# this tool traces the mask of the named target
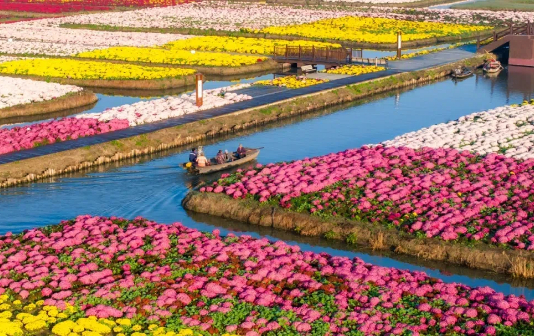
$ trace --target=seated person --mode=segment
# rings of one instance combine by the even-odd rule
[[[233,155],[228,152],[228,150],[225,150],[224,157],[225,155],[225,160],[228,162],[230,162],[234,160],[234,159]]]
[[[242,158],[246,156],[246,151],[247,151],[242,145],[241,143],[237,149],[236,153],[238,158]]]
[[[204,153],[200,153],[196,160],[197,166],[200,167],[205,167],[210,165],[210,161],[204,156]]]
[[[218,165],[219,164],[224,164],[226,161],[224,153],[223,154],[222,150],[219,150],[215,158],[215,159]]]
[[[194,147],[189,154],[189,162],[194,163],[196,163],[197,155],[196,150]]]

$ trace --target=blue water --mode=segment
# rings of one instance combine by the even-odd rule
[[[201,179],[189,175],[178,166],[187,160],[186,148],[143,159],[100,167],[85,173],[79,173],[68,176],[50,178],[46,181],[0,190],[0,234],[8,231],[19,232],[24,229],[51,224],[83,214],[130,217],[142,216],[164,223],[180,221],[188,226],[204,230],[220,228],[222,232],[246,232],[255,236],[266,236],[273,239],[289,240],[300,245],[304,250],[325,251],[332,254],[352,257],[356,256],[374,264],[422,271],[448,282],[460,282],[473,286],[487,285],[508,294],[522,294],[529,298],[534,298],[533,290],[513,284],[491,274],[469,271],[444,265],[425,267],[384,257],[353,251],[339,243],[333,247],[326,244],[319,244],[286,233],[266,231],[261,228],[218,219],[202,219],[197,215],[189,215],[180,205],[182,199],[192,187],[198,184]],[[205,149],[208,155],[214,155],[218,149],[235,149],[240,142],[250,147],[264,147],[258,161],[264,163],[321,155],[390,139],[398,135],[437,123],[449,121],[470,113],[521,101],[534,92],[532,85],[534,76],[528,69],[514,68],[509,73],[505,71],[495,78],[479,74],[458,83],[449,79],[403,92],[394,93],[384,98],[343,109],[333,113],[292,122],[285,125],[260,129],[255,133],[207,143]]]

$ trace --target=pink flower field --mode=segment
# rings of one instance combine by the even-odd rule
[[[0,300],[13,302],[1,304],[0,322],[13,328],[25,328],[35,334],[67,335],[73,330],[86,330],[87,335],[175,335],[186,327],[201,335],[314,335],[350,336],[369,335],[532,335],[532,318],[534,303],[513,295],[506,296],[487,287],[473,288],[457,283],[446,284],[421,272],[411,272],[368,264],[357,258],[334,257],[325,253],[301,252],[298,246],[243,236],[220,237],[218,231],[203,233],[177,224],[163,225],[140,218],[133,220],[85,216],[79,216],[74,220],[62,222],[58,225],[26,231],[18,235],[7,234],[0,237]],[[45,313],[37,316],[27,312],[40,305]],[[355,150],[343,154],[359,155]]]
[[[128,120],[116,119],[107,122],[103,122],[93,118],[63,118],[63,119],[33,124],[28,126],[0,129],[0,154],[4,154],[25,149],[29,149],[35,147],[61,141],[72,140],[83,137],[115,131],[129,127]]]
[[[417,236],[437,238],[448,241],[480,241],[508,248],[534,250],[534,210],[532,186],[534,179],[534,160],[519,160],[495,154],[481,156],[452,149],[412,149],[404,147],[364,147],[329,155],[286,163],[272,164],[238,172],[232,175],[225,175],[211,186],[202,188],[203,192],[224,193],[236,199],[250,197],[263,202],[269,202],[294,211],[309,213],[323,217],[336,217],[373,222]]]

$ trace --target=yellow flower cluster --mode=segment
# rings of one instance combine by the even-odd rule
[[[384,67],[374,66],[352,65],[347,65],[334,69],[327,70],[326,73],[336,74],[349,75],[356,76],[364,74],[376,72],[385,70],[385,68]]]
[[[0,295],[0,336],[16,336],[31,333],[39,333],[48,330],[49,325],[53,325],[60,319],[65,319],[75,311],[74,307],[67,305],[66,309],[60,312],[55,306],[44,306],[42,300],[25,305],[19,300],[11,301],[8,295]]]
[[[491,29],[492,27],[485,26],[450,24],[431,22],[418,22],[402,20],[380,18],[348,17],[330,19],[326,19],[304,24],[283,26],[277,26],[269,27],[253,31],[257,33],[296,36],[302,36],[311,38],[361,42],[368,43],[395,43],[397,38],[397,32],[400,31],[404,34],[402,38],[405,41],[420,40],[434,37],[453,36],[459,36]]]
[[[277,78],[273,80],[265,80],[259,81],[253,84],[261,85],[276,86],[286,87],[290,89],[296,89],[323,83],[328,82],[328,80],[314,79],[310,78],[306,78],[300,79],[295,76],[284,76],[286,77]]]
[[[112,319],[98,318],[94,316],[78,318],[74,318],[77,309],[67,304],[65,310],[59,310],[56,306],[45,306],[42,300],[24,306],[19,299],[12,301],[8,295],[0,295],[0,336],[45,335],[70,336],[101,336],[105,335],[126,336],[203,336],[198,332],[187,328],[174,332],[155,324],[146,327],[133,323],[129,318],[119,318],[114,321]],[[231,334],[225,334],[222,336],[238,336]]]
[[[244,65],[249,65],[257,63],[259,59],[265,61],[265,57],[248,56],[211,52],[193,52],[186,50],[173,49],[153,48],[123,47],[115,47],[111,48],[80,53],[75,56],[85,58],[113,60],[119,60],[131,62],[158,63],[163,64],[186,65],[225,67],[238,67]]]
[[[178,50],[190,50],[213,51],[231,52],[253,54],[269,55],[274,53],[274,46],[284,46],[321,47],[340,48],[340,44],[318,42],[302,40],[295,40],[291,41],[287,40],[256,38],[230,37],[208,36],[203,37],[198,37],[176,41],[166,44],[165,47]]]
[[[156,79],[180,77],[193,74],[197,71],[190,69],[185,69],[141,66],[128,64],[120,64],[104,62],[86,61],[63,59],[26,59],[15,61],[0,63],[0,73],[7,74],[29,75],[56,78],[83,79],[124,80]]]

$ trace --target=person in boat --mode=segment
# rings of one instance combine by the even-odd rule
[[[224,153],[223,154],[222,150],[219,150],[215,158],[217,164],[223,164],[227,161],[226,160]]]
[[[246,150],[242,145],[241,143],[238,147],[236,152],[238,159],[240,159],[246,156]]]
[[[196,163],[197,156],[197,152],[195,148],[193,148],[189,154],[189,162],[192,163]]]
[[[196,163],[198,167],[205,167],[210,165],[210,162],[206,157],[203,152],[200,152],[198,155],[197,160],[196,158]]]
[[[225,153],[224,154],[226,162],[230,162],[234,160],[233,155],[232,155],[227,151],[229,150],[225,150]]]

